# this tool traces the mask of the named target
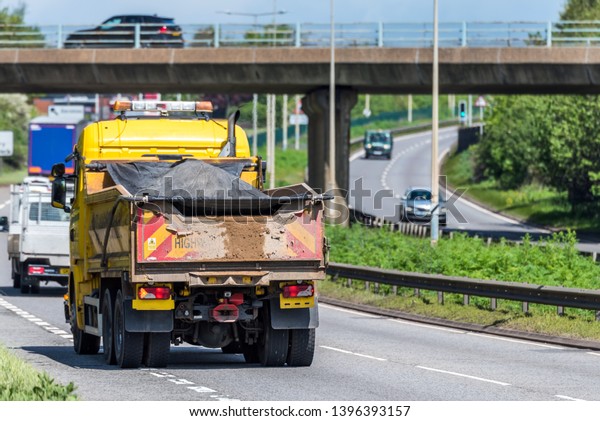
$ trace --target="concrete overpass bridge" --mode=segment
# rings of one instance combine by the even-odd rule
[[[309,117],[309,184],[325,190],[325,164],[328,160],[329,109],[328,92],[329,66],[329,48],[272,47],[268,48],[111,49],[0,49],[0,92],[45,93],[183,92],[190,93],[273,93],[304,94],[303,108]],[[590,47],[550,48],[444,48],[440,50],[440,92],[445,93],[501,94],[571,94],[600,93],[600,48]],[[358,93],[389,94],[427,94],[431,92],[432,50],[423,48],[345,48],[336,50],[337,120],[336,152],[337,185],[347,190],[349,175],[349,143],[350,111],[356,102]]]

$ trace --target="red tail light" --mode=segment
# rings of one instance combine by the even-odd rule
[[[28,274],[31,275],[40,275],[45,273],[45,271],[44,267],[38,266],[28,266]]]
[[[308,297],[312,297],[314,294],[314,289],[313,285],[305,284],[301,284],[297,285],[289,285],[284,287],[283,292],[283,298]]]
[[[138,291],[138,298],[144,300],[164,300],[170,298],[170,287],[141,287]]]
[[[163,26],[159,29],[159,33],[167,33],[168,31],[168,30],[167,26]]]

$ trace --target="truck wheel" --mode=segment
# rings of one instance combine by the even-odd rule
[[[270,314],[268,306],[264,308],[263,315],[263,333],[261,336],[259,343],[258,352],[261,365],[271,367],[282,366],[286,363],[289,340],[288,330],[286,329],[276,330],[272,328]]]
[[[167,366],[170,349],[171,337],[171,332],[152,332],[145,334],[145,343],[142,362],[146,367],[161,368]]]
[[[102,309],[102,337],[104,358],[108,365],[112,365],[116,364],[116,359],[114,347],[113,311],[114,305],[114,296],[107,287],[104,294]]]
[[[128,332],[125,330],[124,309],[124,299],[121,291],[119,290],[116,296],[113,321],[114,337],[114,346],[117,364],[122,368],[136,368],[140,366],[142,361],[144,344],[144,334],[137,332]]]
[[[221,347],[222,352],[225,354],[238,354],[243,353],[243,348],[241,343],[240,342],[232,341],[231,343],[223,347]]]
[[[289,346],[287,360],[288,366],[299,367],[307,367],[311,365],[313,360],[315,348],[315,329],[294,329],[289,331]]]
[[[73,335],[74,347],[76,353],[82,355],[98,354],[100,345],[100,337],[88,334],[77,327],[77,320],[74,296],[71,306],[71,331]]]

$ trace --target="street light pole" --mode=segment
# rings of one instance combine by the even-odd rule
[[[433,81],[432,104],[432,135],[431,170],[432,193],[431,204],[432,208],[431,229],[431,244],[434,245],[438,243],[439,223],[439,182],[438,153],[439,119],[439,68],[438,45],[438,0],[434,0],[434,24],[433,47]]]
[[[336,156],[335,121],[335,38],[334,15],[334,0],[330,0],[330,81],[329,104],[329,160],[328,164],[329,168],[329,189],[332,194],[337,190],[335,160]]]

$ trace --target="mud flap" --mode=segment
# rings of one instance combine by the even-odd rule
[[[316,298],[315,300],[315,304],[313,308],[291,309],[281,309],[280,307],[278,298],[269,299],[270,304],[271,324],[273,329],[279,330],[282,329],[298,329],[317,328],[319,324],[318,313],[318,303]]]
[[[132,307],[132,299],[124,300],[124,312],[125,330],[129,332],[171,332],[173,329],[173,311],[169,310],[134,310]]]

